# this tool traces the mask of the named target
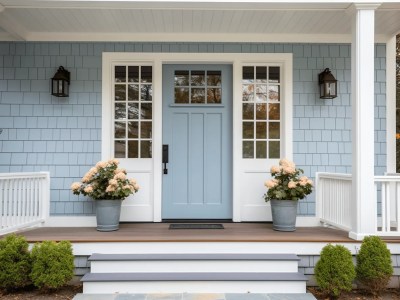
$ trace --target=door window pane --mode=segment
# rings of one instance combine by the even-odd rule
[[[115,131],[114,137],[117,138],[125,138],[126,136],[126,123],[124,122],[115,122],[115,128],[114,133]]]
[[[254,158],[254,142],[252,141],[243,141],[243,158]]]
[[[267,104],[261,104],[257,103],[256,106],[256,119],[259,120],[266,120],[267,118]]]
[[[152,67],[150,66],[142,66],[141,69],[141,82],[144,83],[151,83],[152,81]]]
[[[270,141],[269,144],[269,157],[272,158],[280,158],[280,142],[278,141]]]
[[[219,88],[208,88],[207,91],[207,103],[221,103],[221,89]]]
[[[141,141],[140,152],[141,153],[140,156],[142,158],[151,158],[152,156],[152,142],[150,141],[143,141],[143,140]]]
[[[269,122],[269,138],[272,139],[279,139],[280,137],[280,123],[274,122]]]
[[[269,104],[269,120],[279,120],[280,118],[280,104]]]
[[[139,85],[137,84],[129,84],[128,87],[128,100],[133,101],[138,101],[139,99]]]
[[[242,88],[242,100],[245,101],[253,101],[254,99],[254,85],[243,85]]]
[[[243,103],[242,108],[243,109],[242,116],[243,120],[253,120],[254,118],[254,104],[247,103]]]
[[[257,66],[256,69],[256,82],[259,83],[266,83],[267,81],[267,67],[263,66]]]
[[[268,97],[269,97],[269,101],[280,101],[280,86],[276,86],[273,85],[269,86]]]
[[[114,99],[117,101],[125,100],[126,98],[126,85],[115,85],[115,95]]]
[[[128,106],[128,119],[132,120],[136,120],[139,119],[139,104],[137,103],[129,103]]]
[[[256,158],[263,159],[267,158],[267,142],[265,141],[257,141],[256,144]]]
[[[140,123],[136,122],[128,122],[128,138],[138,138],[138,134],[139,130],[138,129],[138,124]]]
[[[203,88],[192,88],[191,91],[191,103],[205,103],[205,89]]]
[[[175,88],[175,103],[189,103],[189,88]]]
[[[266,139],[267,137],[267,123],[265,122],[256,122],[256,138],[259,139]]]
[[[126,119],[126,104],[124,103],[115,103],[115,119]]]
[[[150,122],[141,122],[141,138],[152,138],[152,123]]]
[[[115,82],[126,82],[126,66],[116,66],[115,69]]]
[[[139,81],[139,66],[128,66],[128,80],[129,82],[133,82],[138,83]]]
[[[175,71],[174,84],[176,86],[189,86],[189,71]]]
[[[141,106],[141,119],[151,120],[152,118],[152,103],[142,103]]]
[[[280,81],[280,68],[278,67],[269,67],[269,82],[272,83],[279,83]]]
[[[207,85],[210,86],[221,86],[221,71],[207,71]]]
[[[136,140],[132,141],[128,141],[128,158],[138,158],[138,141]]]
[[[252,66],[246,66],[242,68],[243,74],[243,83],[253,83],[254,81],[254,67]]]
[[[114,154],[115,158],[125,158],[125,152],[126,154],[125,145],[125,141],[115,141],[114,146]]]
[[[144,101],[152,101],[152,85],[147,84],[145,85],[141,85],[141,100]]]
[[[254,137],[254,122],[243,122],[243,139],[253,139]]]
[[[205,71],[191,71],[191,85],[194,86],[204,86],[205,84]]]

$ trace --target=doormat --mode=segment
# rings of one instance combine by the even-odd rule
[[[224,229],[224,226],[221,224],[170,224],[169,229]]]

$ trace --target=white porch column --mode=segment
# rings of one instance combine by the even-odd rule
[[[352,228],[349,237],[360,241],[364,236],[374,234],[376,230],[376,215],[377,211],[376,204],[374,184],[374,25],[375,9],[381,4],[355,4],[353,10],[352,43],[351,47],[352,75],[352,159],[353,163],[352,167],[353,181],[351,213],[352,213]]]

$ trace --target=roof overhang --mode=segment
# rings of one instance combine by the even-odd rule
[[[279,0],[226,1],[222,0],[184,1],[151,0],[143,1],[127,0],[123,1],[39,0],[0,0],[0,40],[45,41],[111,41],[184,42],[306,42],[315,43],[328,42],[347,43],[351,41],[351,8],[356,4],[377,4],[375,28],[376,42],[385,42],[400,31],[400,2],[392,1],[340,1],[336,0],[326,1],[305,1],[293,0],[283,2]]]

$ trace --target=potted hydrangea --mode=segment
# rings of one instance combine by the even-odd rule
[[[272,166],[271,171],[272,179],[265,181],[265,185],[269,190],[263,195],[266,202],[271,201],[271,207],[273,223],[273,229],[280,231],[294,231],[296,222],[298,200],[302,199],[312,192],[313,182],[307,177],[301,175],[304,173],[302,169],[297,169],[294,162],[282,158],[279,162],[279,166]]]
[[[119,229],[119,220],[122,200],[123,200],[130,195],[135,193],[140,189],[135,179],[128,179],[126,169],[118,168],[119,162],[115,158],[107,161],[100,161],[86,173],[80,182],[75,182],[71,185],[71,189],[75,195],[82,194],[96,200],[96,209],[97,231],[113,231]]]

